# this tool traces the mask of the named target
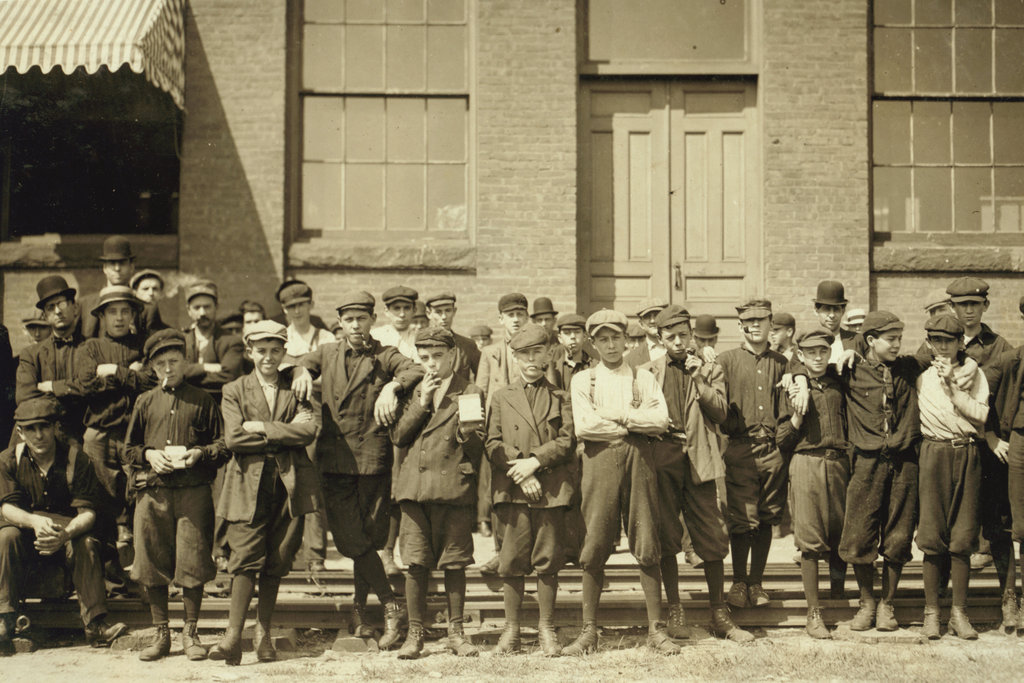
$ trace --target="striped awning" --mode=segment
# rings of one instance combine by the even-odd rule
[[[170,95],[180,108],[184,108],[184,0],[0,0],[0,72],[12,67],[22,74],[36,65],[45,73],[59,66],[67,74],[82,66],[90,74],[104,66],[113,72],[125,64]]]

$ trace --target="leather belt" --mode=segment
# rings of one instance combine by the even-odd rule
[[[972,436],[959,437],[952,439],[937,439],[925,436],[925,440],[950,446],[954,448],[966,448],[972,445],[977,445],[979,438]]]

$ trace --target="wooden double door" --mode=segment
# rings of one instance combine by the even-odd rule
[[[711,313],[717,317],[722,341],[738,340],[735,306],[761,291],[760,167],[755,85],[754,81],[658,81],[583,81],[580,96],[579,215],[579,294],[581,311],[588,313],[606,306],[633,315],[641,301],[655,296],[686,305],[692,314]]]

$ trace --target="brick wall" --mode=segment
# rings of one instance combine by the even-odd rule
[[[764,180],[763,203],[765,290],[778,309],[792,312],[800,323],[813,321],[813,298],[817,281],[836,278],[844,283],[852,306],[867,307],[869,291],[867,4],[864,0],[766,0],[764,4],[763,67],[760,82],[763,117]]]

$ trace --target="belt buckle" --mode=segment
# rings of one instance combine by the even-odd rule
[[[971,445],[973,439],[970,437],[962,437],[960,438],[953,439],[950,441],[950,445],[955,448],[965,448]]]

